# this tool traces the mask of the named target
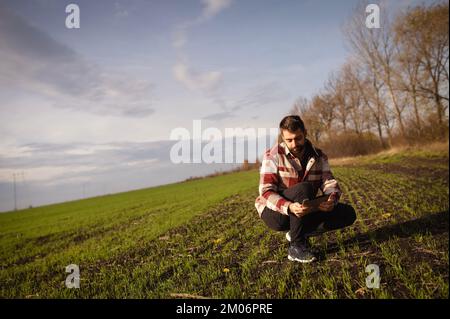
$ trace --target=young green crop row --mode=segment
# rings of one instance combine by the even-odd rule
[[[71,216],[70,209],[46,215],[47,223],[33,227],[28,234],[21,220],[9,221],[9,227],[2,225],[1,239],[7,249],[2,252],[2,267],[0,274],[2,297],[76,298],[176,298],[181,296],[219,298],[448,298],[448,183],[443,179],[436,180],[404,174],[394,174],[363,166],[351,167],[335,167],[334,172],[344,191],[343,201],[351,204],[357,209],[358,219],[352,227],[313,239],[313,243],[320,257],[318,262],[306,265],[287,261],[287,243],[283,234],[270,231],[258,217],[254,207],[254,200],[257,195],[257,172],[251,171],[173,185],[165,188],[130,193],[110,206],[112,213],[109,219],[96,211],[107,207],[101,201],[86,207],[79,203],[81,211],[86,211],[80,218]],[[74,262],[80,266],[80,289],[68,289],[65,285],[65,266]],[[366,288],[366,267],[370,264],[377,264],[380,269],[380,289]],[[62,221],[66,218],[73,221],[72,226],[65,225]],[[200,198],[198,203],[192,202],[192,198]],[[63,223],[62,230],[55,229]]]

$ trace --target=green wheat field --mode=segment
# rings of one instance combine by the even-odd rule
[[[358,216],[354,226],[312,239],[320,260],[310,264],[292,263],[287,258],[288,244],[283,234],[269,230],[259,218],[254,207],[259,177],[256,169],[129,192],[0,214],[0,298],[448,298],[449,260],[449,176],[448,151],[407,151],[368,156],[332,164],[334,175],[340,181],[344,194],[341,201],[354,205]],[[77,264],[80,270],[80,289],[70,289],[65,286],[68,264]],[[378,264],[380,271],[380,288],[367,288],[365,267],[370,264]]]

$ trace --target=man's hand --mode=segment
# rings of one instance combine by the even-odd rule
[[[329,196],[328,200],[324,202],[319,205],[319,210],[322,211],[326,212],[330,212],[334,209],[335,205],[335,201],[336,197],[335,193],[333,193]]]
[[[303,205],[297,202],[289,204],[289,208],[290,212],[297,216],[297,217],[301,217],[311,212],[313,210],[309,207],[303,206]]]

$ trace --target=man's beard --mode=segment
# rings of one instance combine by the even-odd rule
[[[293,151],[294,153],[299,154],[305,149],[305,145],[301,145],[296,147],[293,149]]]

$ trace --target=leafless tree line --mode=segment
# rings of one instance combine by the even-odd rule
[[[299,97],[290,111],[301,115],[307,124],[309,137],[316,142],[331,138],[338,132],[351,133],[360,135],[369,133],[375,135],[384,148],[391,146],[394,138],[398,138],[403,141],[412,141],[423,138],[434,139],[448,139],[449,67],[449,2],[440,2],[427,6],[423,5],[411,7],[391,18],[385,10],[381,10],[381,29],[368,29],[365,24],[365,10],[360,7],[344,27],[343,31],[351,53],[348,59],[337,72],[331,73],[322,90],[309,99]]]

